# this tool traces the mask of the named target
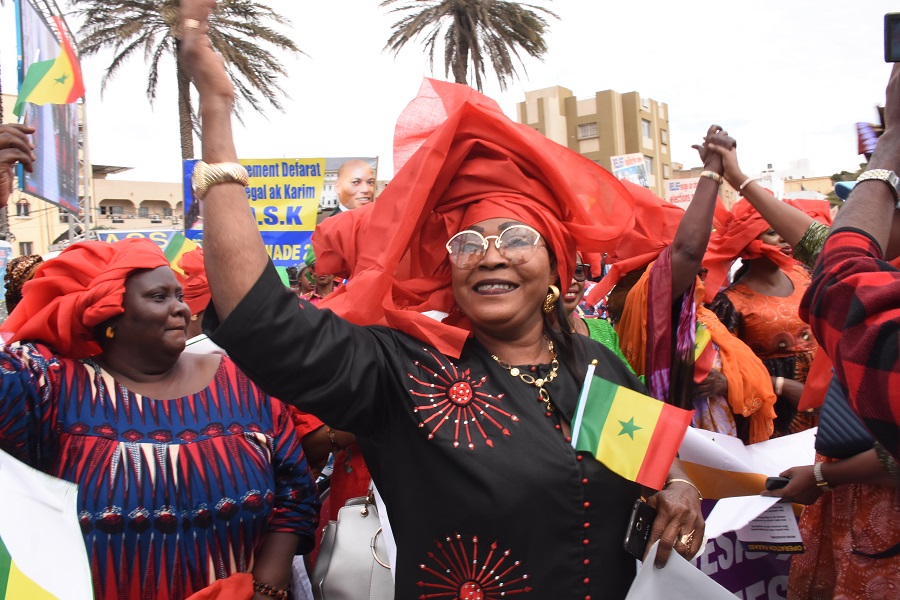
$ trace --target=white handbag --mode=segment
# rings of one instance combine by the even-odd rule
[[[324,530],[319,553],[313,573],[312,581],[313,595],[316,600],[392,600],[394,596],[394,584],[387,558],[387,552],[376,506],[371,497],[351,498],[339,511],[337,521],[330,521]]]

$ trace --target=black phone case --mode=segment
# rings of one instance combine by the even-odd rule
[[[643,560],[649,538],[651,533],[653,522],[656,516],[656,510],[644,501],[637,499],[635,503],[629,521],[628,528],[625,535],[624,544],[625,551],[639,560]]]

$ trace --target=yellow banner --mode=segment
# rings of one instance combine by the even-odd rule
[[[288,230],[313,231],[316,224],[319,202],[324,187],[325,161],[324,157],[314,159],[286,159],[240,160],[241,164],[247,169],[249,178],[247,192],[253,213],[261,231],[283,231]]]

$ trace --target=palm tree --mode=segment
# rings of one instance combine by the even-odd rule
[[[164,56],[175,58],[182,156],[186,160],[194,157],[193,132],[197,125],[197,117],[192,108],[189,79],[181,61],[179,51],[180,23],[179,0],[71,0],[76,14],[84,19],[81,29],[80,53],[85,56],[94,54],[107,47],[113,47],[115,55],[102,80],[102,89],[131,55],[140,49],[150,66],[146,92],[152,104],[156,97],[159,63]],[[293,41],[266,25],[268,21],[289,24],[285,19],[263,4],[246,0],[220,0],[211,18],[209,34],[213,47],[222,55],[239,97],[256,110],[261,110],[261,97],[280,110],[282,106],[279,100],[282,93],[277,81],[279,76],[287,74],[282,65],[270,51],[258,45],[263,41],[276,49],[300,53]]]
[[[501,88],[505,90],[507,82],[517,75],[513,57],[522,63],[521,51],[531,57],[542,58],[548,49],[544,37],[549,28],[547,20],[540,13],[558,19],[557,15],[549,10],[535,5],[502,0],[404,0],[405,4],[392,8],[390,12],[407,13],[392,26],[393,32],[385,47],[396,55],[408,43],[421,36],[425,36],[424,45],[428,52],[429,64],[433,70],[435,48],[439,35],[443,29],[445,77],[452,71],[455,82],[466,84],[470,60],[475,76],[475,88],[482,91],[482,77],[486,71],[486,61],[490,62]],[[379,6],[384,7],[396,4],[402,0],[383,0]]]

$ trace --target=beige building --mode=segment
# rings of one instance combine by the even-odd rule
[[[820,193],[826,196],[834,192],[834,183],[830,176],[820,176],[818,177],[811,177],[789,178],[784,181],[784,189],[785,193],[805,191],[812,191]]]
[[[644,155],[651,189],[660,197],[665,197],[665,181],[672,176],[668,115],[667,105],[648,98],[643,98],[636,92],[621,94],[611,90],[602,91],[589,98],[577,99],[569,89],[559,86],[526,92],[526,100],[517,105],[517,120],[534,128],[551,139],[583,155],[611,171],[611,156],[639,153]]]

